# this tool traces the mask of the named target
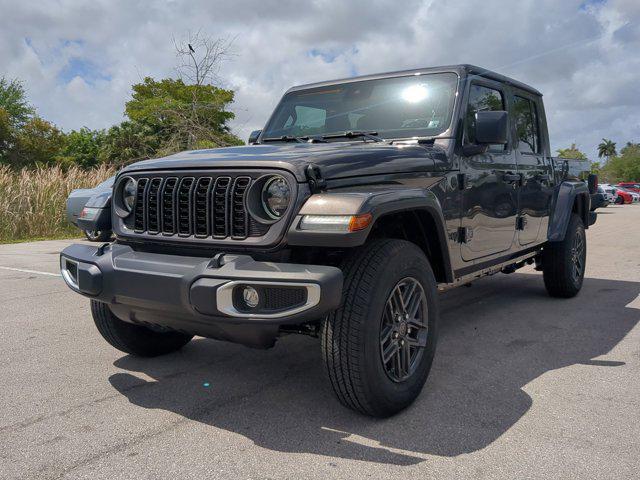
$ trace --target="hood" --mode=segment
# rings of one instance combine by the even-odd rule
[[[142,161],[129,166],[123,171],[212,168],[281,168],[291,171],[300,182],[306,181],[305,168],[310,163],[320,166],[324,179],[331,179],[389,173],[397,173],[441,169],[447,160],[445,151],[432,145],[404,144],[390,144],[379,142],[348,142],[269,144],[188,151],[162,158]]]

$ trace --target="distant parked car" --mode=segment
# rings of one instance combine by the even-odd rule
[[[598,186],[598,191],[604,194],[606,199],[610,204],[612,203],[616,203],[616,198],[615,189],[611,186],[607,184],[602,184]]]
[[[633,202],[633,198],[631,194],[627,192],[622,189],[615,187],[614,188],[614,192],[616,196],[616,197],[615,203],[620,205],[625,204],[630,204]]]
[[[640,183],[636,182],[622,182],[617,185],[626,189],[627,190],[635,192],[639,194],[640,194]]]
[[[610,203],[602,187],[598,186],[597,192],[591,195],[591,206],[589,210],[594,211],[598,208],[603,208],[607,207]]]
[[[91,189],[77,189],[72,191],[67,200],[67,219],[83,231],[88,240],[92,241],[101,242],[109,240],[112,236],[112,232],[110,226],[110,200],[115,176],[108,179]],[[85,229],[82,225],[83,219],[94,221],[98,216],[105,218],[104,229]],[[105,219],[109,219],[108,224]]]
[[[622,192],[631,195],[632,199],[632,203],[636,203],[640,201],[640,193],[631,190],[620,185],[615,186],[617,187],[618,192]]]

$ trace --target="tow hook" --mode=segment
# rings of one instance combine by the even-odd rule
[[[225,264],[224,259],[225,253],[217,253],[209,262],[207,266],[207,268],[213,269],[217,269],[222,267]]]

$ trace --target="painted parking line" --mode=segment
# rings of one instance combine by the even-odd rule
[[[626,308],[630,308],[639,309],[640,311],[640,293],[635,299],[628,304],[627,303]]]
[[[60,277],[61,275],[59,273],[55,273],[39,271],[27,269],[16,268],[12,267],[0,266],[0,269],[5,270],[20,272],[26,273],[43,275],[48,276]]]

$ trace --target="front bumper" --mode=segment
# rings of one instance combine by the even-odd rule
[[[79,244],[74,244],[62,251],[60,257],[62,274],[68,286],[75,291],[89,297],[109,304],[112,311],[120,320],[141,324],[148,324],[204,336],[250,344],[263,342],[237,338],[238,327],[259,326],[268,337],[279,325],[304,323],[322,318],[326,313],[337,308],[341,301],[343,277],[341,270],[335,267],[266,262],[258,262],[246,255],[218,255],[212,259],[141,252],[136,251],[125,245],[114,244],[101,247]],[[272,292],[270,298],[285,304],[263,303],[252,309],[246,305],[237,305],[244,298],[235,290],[251,287],[262,293]],[[287,298],[295,299],[292,304]]]

